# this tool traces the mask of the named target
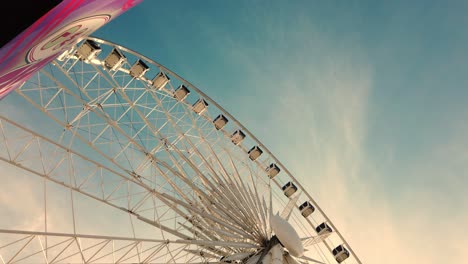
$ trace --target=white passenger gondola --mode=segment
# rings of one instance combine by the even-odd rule
[[[271,179],[275,177],[280,171],[280,168],[275,164],[273,163],[269,165],[266,169],[266,171],[268,175]]]
[[[338,263],[340,263],[347,259],[350,255],[349,251],[342,245],[340,245],[333,249],[332,254],[334,255],[335,259]]]
[[[297,190],[298,188],[291,182],[289,182],[283,186],[282,189],[284,193],[287,197],[289,197],[294,194]]]
[[[318,235],[323,235],[332,233],[333,230],[332,229],[327,223],[324,222],[322,223],[315,228],[316,231]]]
[[[174,98],[179,101],[183,101],[190,93],[189,89],[184,85],[182,84],[175,90],[174,94]]]
[[[166,84],[170,81],[170,78],[165,74],[161,71],[156,75],[152,81],[152,85],[154,88],[159,90],[160,89],[164,88]]]
[[[242,130],[237,130],[232,134],[231,138],[232,142],[236,145],[240,144],[245,137],[244,131],[243,133]]]
[[[130,76],[131,76],[136,79],[142,78],[144,74],[149,70],[149,66],[148,66],[141,60],[137,60],[134,65],[133,64],[129,71]]]
[[[255,146],[253,147],[248,151],[249,157],[252,161],[255,161],[263,152],[260,148],[259,146]]]
[[[108,68],[109,70],[114,71],[118,70],[121,66],[126,60],[126,58],[118,49],[114,48],[104,60],[104,66]]]
[[[193,104],[192,108],[195,113],[200,114],[204,112],[208,106],[208,104],[203,98],[200,98]]]
[[[307,217],[315,211],[315,209],[313,205],[308,201],[307,201],[303,203],[303,204],[299,206],[299,210],[300,210],[303,217]]]
[[[101,52],[101,49],[97,43],[91,40],[85,40],[82,45],[78,48],[76,53],[78,58],[82,60],[88,61],[92,59],[96,56]]]
[[[221,129],[227,124],[228,120],[224,115],[221,114],[217,116],[213,121],[214,125],[217,130]]]

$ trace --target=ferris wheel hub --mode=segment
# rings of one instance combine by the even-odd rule
[[[301,240],[299,236],[296,231],[290,223],[281,217],[277,214],[271,217],[271,226],[274,232],[281,243],[289,252],[292,256],[299,257],[303,256],[304,252],[304,248]]]

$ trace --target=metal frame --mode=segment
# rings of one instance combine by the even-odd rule
[[[45,114],[55,127],[31,130],[4,116],[0,118],[1,139],[6,148],[0,159],[4,162],[69,190],[73,224],[72,233],[53,233],[48,231],[47,211],[44,207],[45,222],[44,232],[7,229],[0,230],[0,256],[11,252],[13,244],[2,243],[2,234],[24,235],[29,242],[17,251],[12,261],[17,260],[16,256],[24,253],[31,241],[42,236],[45,240],[45,249],[41,251],[46,263],[52,263],[48,254],[47,237],[67,237],[67,242],[77,246],[82,262],[93,262],[97,258],[85,258],[79,238],[91,238],[99,240],[92,248],[119,240],[132,241],[126,256],[111,260],[115,262],[136,261],[125,257],[143,242],[157,243],[144,259],[137,251],[138,262],[194,262],[219,261],[219,259],[243,255],[238,261],[247,261],[263,250],[271,235],[269,218],[274,210],[282,210],[306,241],[309,251],[300,261],[335,263],[331,250],[342,243],[352,255],[345,263],[362,263],[337,229],[315,201],[277,158],[265,146],[228,112],[196,87],[165,67],[133,51],[110,42],[95,38],[87,38],[102,45],[103,51],[91,61],[82,61],[74,56],[78,44],[15,91],[29,103]],[[130,218],[133,237],[123,237],[77,234],[76,227],[74,202],[78,202],[82,195],[116,210]],[[139,60],[167,76],[171,79],[162,89],[154,89],[151,78],[142,77],[134,80],[129,74],[130,62]],[[115,48],[128,59],[117,69],[112,72],[104,66],[105,48],[110,51]],[[137,238],[135,232],[139,225],[157,227],[161,239]],[[297,203],[299,196],[309,201],[317,210],[307,218],[301,216]],[[184,100],[178,101],[173,96],[176,86],[185,85],[192,93]],[[293,182],[299,191],[290,199],[284,196],[281,189],[285,182]],[[193,112],[191,97],[207,101],[210,106],[199,113]],[[325,236],[317,236],[315,226],[324,221],[329,224],[334,232]],[[232,144],[230,137],[235,130],[242,130],[247,137],[237,145]],[[220,129],[214,128],[213,119],[220,114],[228,118],[229,122]],[[273,162],[282,171],[271,180],[265,170]],[[263,154],[253,161],[249,157],[248,152],[255,145],[263,150]],[[44,200],[46,205],[48,194],[44,183]],[[185,245],[181,247],[167,246],[178,243]],[[61,179],[58,174],[68,176]],[[60,129],[64,131],[55,136]]]

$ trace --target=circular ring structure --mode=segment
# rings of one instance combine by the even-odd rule
[[[21,86],[14,95],[3,100],[1,104],[24,105],[23,110],[32,114],[19,114],[13,110],[3,111],[0,119],[3,149],[0,158],[7,169],[27,175],[36,181],[29,192],[41,202],[26,216],[37,219],[34,225],[17,225],[0,222],[0,256],[5,262],[32,263],[248,263],[361,263],[339,231],[304,187],[268,149],[232,115],[194,85],[160,64],[129,49],[101,39],[90,37],[81,41]],[[287,241],[289,234],[276,235],[271,222],[278,228],[293,228],[301,240]],[[302,243],[305,250],[302,256],[287,245]],[[10,183],[19,180],[15,177],[4,179]],[[22,195],[12,190],[10,196]]]

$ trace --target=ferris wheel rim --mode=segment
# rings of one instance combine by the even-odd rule
[[[353,255],[359,264],[363,264],[360,259],[338,229],[315,200],[302,185],[293,175],[271,151],[252,133],[239,121],[231,114],[214,100],[193,84],[182,77],[175,72],[154,60],[134,50],[110,41],[92,36],[89,36],[85,38],[96,42],[102,44],[108,45],[113,47],[117,47],[122,50],[153,64],[174,76],[194,90],[215,106],[231,119],[249,136],[271,156],[273,159],[298,186],[302,191],[316,207],[317,210],[325,217],[326,221],[330,224],[334,231],[340,238]]]
[[[237,127],[241,128],[243,132],[247,134],[251,139],[267,153],[270,158],[274,160],[276,164],[280,165],[288,177],[298,185],[298,186],[307,197],[316,207],[316,208],[329,224],[333,227],[334,231],[339,237],[341,241],[351,252],[357,262],[361,263],[357,256],[333,223],[323,211],[318,204],[295,177],[289,171],[274,155],[263,143],[259,140],[240,122],[231,114],[216,102],[194,85],[161,64],[139,53],[127,48],[109,41],[93,37],[89,37],[82,40],[91,40],[101,44],[107,45],[111,47],[117,48],[145,61],[157,66],[157,67],[175,77],[184,84],[192,89],[204,99],[208,101],[215,106],[220,111],[234,122]],[[274,182],[280,187],[275,179]],[[57,63],[55,66],[60,67]],[[257,162],[256,166],[260,166]],[[311,226],[313,225],[309,222]]]

